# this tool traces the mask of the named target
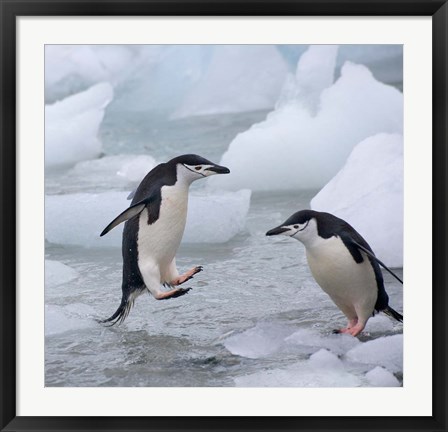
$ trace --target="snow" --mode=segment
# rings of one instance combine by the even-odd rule
[[[390,267],[403,267],[403,136],[399,134],[378,134],[363,141],[355,147],[341,170],[311,201],[311,209],[328,212],[337,216],[351,224],[366,240],[380,260]]]
[[[366,377],[370,384],[375,387],[399,387],[400,383],[394,375],[382,367],[377,366],[366,374]]]
[[[46,239],[51,243],[77,245],[88,247],[121,247],[122,223],[103,237],[99,236],[105,226],[129,206],[127,198],[130,192],[81,193],[61,195],[47,195],[45,202],[46,215],[45,234]],[[250,202],[250,191],[242,190],[235,193],[228,192],[204,195],[190,195],[187,222],[183,242],[204,243],[217,243],[226,242],[240,231],[244,226]]]
[[[273,108],[288,70],[288,66],[274,45],[219,45],[214,48],[212,57],[209,64],[199,82],[191,88],[180,105],[171,117],[178,118],[199,115],[249,111]]]
[[[102,146],[98,136],[98,130],[104,115],[104,110],[113,97],[113,90],[111,85],[107,83],[100,83],[82,92],[50,105],[45,106],[45,168],[73,165],[79,161],[98,157],[101,152]]]
[[[371,365],[383,366],[393,373],[403,371],[403,334],[396,334],[398,335],[380,337],[380,338],[368,341],[349,350],[346,354],[347,359],[351,361]]]
[[[78,276],[78,272],[72,268],[58,261],[50,260],[45,259],[45,287],[52,287],[65,284],[77,278]]]
[[[319,63],[317,52],[309,56],[309,64],[304,60],[298,62],[301,67],[296,76],[295,89],[291,89],[291,85],[284,91],[277,108],[268,115],[265,121],[254,125],[246,131],[236,136],[221,159],[221,164],[229,167],[232,173],[226,181],[218,178],[211,179],[212,184],[218,187],[229,189],[237,189],[243,186],[255,190],[290,190],[320,188],[326,184],[341,168],[355,145],[367,138],[380,133],[403,133],[403,94],[396,89],[377,81],[366,67],[347,62],[342,68],[340,78],[333,84],[323,89],[328,83],[330,74],[334,71],[333,63],[323,54]],[[317,75],[315,83],[312,80],[312,70],[320,71]],[[302,100],[301,92],[307,93],[308,97]],[[317,104],[315,95],[321,89]],[[315,114],[310,104],[318,108]],[[297,97],[289,97],[295,92]]]

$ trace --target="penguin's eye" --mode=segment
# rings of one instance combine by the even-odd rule
[[[299,227],[299,225],[294,225],[293,227],[294,229],[298,229]]]
[[[201,170],[202,166],[196,166],[195,169],[196,170],[198,171]]]

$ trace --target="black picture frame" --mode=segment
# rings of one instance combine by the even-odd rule
[[[1,191],[0,272],[1,278],[0,301],[1,350],[0,365],[0,426],[2,431],[67,430],[75,431],[168,430],[290,430],[313,431],[354,430],[359,431],[394,430],[447,431],[446,399],[447,389],[447,298],[446,293],[448,260],[446,252],[447,240],[447,154],[446,147],[448,143],[447,80],[448,5],[446,0],[245,0],[238,1],[176,0],[106,0],[102,1],[56,0],[0,0],[1,61],[0,172]],[[350,16],[432,16],[433,90],[433,268],[433,382],[433,415],[429,417],[196,417],[20,417],[16,413],[16,209],[16,17],[25,16],[132,16],[141,15],[158,16],[167,15],[190,16],[281,16],[285,15]],[[425,322],[423,310],[421,322]]]

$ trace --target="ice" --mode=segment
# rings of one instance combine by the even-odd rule
[[[276,352],[280,349],[284,342],[285,337],[290,331],[288,328],[270,323],[258,323],[256,326],[245,331],[231,336],[225,340],[224,345],[232,354],[253,359],[265,357]]]
[[[377,366],[366,374],[366,377],[369,382],[371,386],[378,387],[399,387],[400,383],[394,375],[382,367]]]
[[[130,45],[51,45],[47,44],[45,48],[45,98],[47,102],[53,102],[83,90],[97,83],[107,81],[114,84],[129,74],[129,68],[137,64],[142,52],[142,47]]]
[[[45,336],[52,336],[64,333],[70,331],[77,331],[88,328],[94,327],[96,324],[93,318],[95,315],[94,309],[87,305],[78,303],[65,306],[45,305]]]
[[[361,385],[361,381],[358,377],[346,370],[344,365],[340,359],[335,355],[324,349],[321,349],[310,357],[308,361],[300,361],[288,367],[280,369],[273,369],[265,371],[260,371],[250,375],[241,376],[234,379],[237,387],[356,387]]]
[[[172,116],[176,118],[197,115],[251,111],[272,108],[277,99],[284,80],[288,71],[288,66],[274,45],[219,45],[214,47],[213,53],[210,62],[199,81],[186,95],[179,108],[178,107]]]
[[[319,347],[326,349],[337,355],[344,354],[350,349],[356,346],[360,343],[358,339],[346,334],[331,334],[323,335],[317,331],[312,329],[301,329],[288,336],[285,340],[286,343],[292,346],[304,348],[313,353]]]
[[[115,111],[149,111],[168,116],[174,112],[181,104],[189,90],[200,81],[210,61],[211,55],[214,48],[212,45],[166,45],[160,46],[155,45],[151,46],[141,46],[140,58],[135,66],[131,67],[127,77],[116,86],[116,97],[110,108]]]
[[[336,63],[336,76],[338,75],[341,67],[346,61],[349,61],[367,66],[372,72],[376,78],[383,82],[391,84],[401,84],[403,76],[403,46],[386,44],[378,45],[374,45],[362,44],[358,45],[350,44],[339,45],[339,48]],[[296,65],[299,58],[307,48],[307,45],[280,45],[279,49],[282,54],[289,64]]]
[[[391,318],[385,315],[380,313],[369,319],[365,328],[364,332],[371,334],[383,334],[389,332],[393,330],[394,326],[393,322]]]
[[[103,229],[117,216],[129,206],[127,198],[129,191],[126,192],[83,193],[60,195],[47,195],[45,203],[45,237],[50,243],[78,245],[88,247],[121,247],[122,223],[103,237],[98,237]],[[183,242],[206,243],[215,243],[226,242],[240,231],[244,226],[250,202],[250,191],[242,190],[235,193],[227,192],[216,194],[190,196],[186,230],[184,235]]]
[[[316,210],[329,212],[341,218],[349,223],[364,237],[380,260],[390,267],[403,267],[403,136],[398,134],[378,134],[363,141],[354,148],[343,168],[311,201],[311,207]]]
[[[71,96],[61,101],[45,107],[45,168],[72,165],[79,161],[95,158],[101,153],[102,146],[98,136],[99,127],[104,115],[104,109],[112,99],[113,95],[112,85],[106,83],[100,83],[83,92]]]
[[[46,287],[51,287],[56,286],[70,282],[78,277],[78,272],[72,268],[58,261],[50,260],[45,260],[45,283]]]
[[[332,85],[334,81],[335,67],[338,50],[338,45],[317,45],[311,47],[301,56],[296,69],[296,73],[294,78],[290,77],[286,82],[279,100],[277,107],[287,104],[293,100],[297,101],[314,114],[317,110],[319,105],[321,92]]]
[[[80,162],[75,165],[67,174],[73,183],[77,183],[79,188],[80,185],[90,185],[91,187],[106,186],[110,189],[112,187],[122,187],[126,186],[131,187],[137,186],[147,173],[153,169],[157,164],[156,160],[149,155],[115,155],[111,156],[106,156],[98,159]]]
[[[223,243],[228,241],[244,229],[247,215],[249,210],[251,193],[250,190],[245,189],[233,193],[225,192],[216,192],[213,194],[192,195],[189,201],[189,205],[185,233],[182,241],[185,243]]]
[[[340,78],[332,85],[321,92],[316,115],[300,100],[300,94],[286,103],[282,103],[262,122],[254,125],[246,131],[236,136],[221,160],[221,164],[229,167],[233,174],[224,180],[217,178],[211,179],[213,186],[229,189],[249,188],[253,190],[290,190],[320,188],[326,184],[341,168],[355,145],[367,138],[380,133],[403,133],[403,94],[396,89],[377,81],[365,66],[347,63],[342,68]],[[320,72],[316,80],[316,88],[322,85],[324,72]],[[333,71],[328,63],[328,72]],[[297,77],[298,82],[301,78],[300,72]]]
[[[349,361],[365,364],[378,366],[382,366],[394,373],[403,371],[403,334],[397,334],[399,335],[387,336],[365,342],[353,348],[347,352],[346,357]]]

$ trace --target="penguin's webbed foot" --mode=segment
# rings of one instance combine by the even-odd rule
[[[155,298],[158,300],[165,300],[182,296],[188,293],[192,288],[180,288],[162,294],[159,296]]]
[[[199,273],[203,270],[203,266],[196,266],[191,269],[182,275],[170,282],[170,285],[177,286],[182,284],[193,278],[195,274]]]

